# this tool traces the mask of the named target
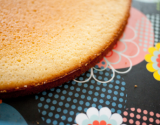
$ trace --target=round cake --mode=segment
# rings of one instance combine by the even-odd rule
[[[111,50],[118,39],[121,35],[127,23],[131,2],[131,0],[2,0],[0,3],[0,98],[7,98],[21,96],[39,92],[58,86],[68,81],[73,79],[86,71],[97,63],[106,54]]]

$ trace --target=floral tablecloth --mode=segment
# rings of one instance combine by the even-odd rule
[[[5,100],[0,100],[0,125],[38,125],[36,124],[45,125],[71,125],[75,124],[84,125],[117,125],[121,124],[146,125],[156,125],[160,124],[160,42],[160,0],[132,0],[132,7],[130,13],[131,14],[125,31],[118,42],[114,47],[112,51],[105,56],[97,65],[79,77],[60,86],[34,95]]]

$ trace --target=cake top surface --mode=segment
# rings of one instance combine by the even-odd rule
[[[48,80],[53,80],[64,75],[73,70],[84,65],[89,61],[96,57],[103,50],[107,47],[109,47],[110,42],[113,42],[114,38],[118,32],[123,23],[124,19],[127,18],[127,14],[129,10],[129,6],[130,0],[0,0],[0,91],[12,89],[26,86],[47,81]]]

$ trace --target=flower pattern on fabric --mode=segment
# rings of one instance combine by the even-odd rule
[[[115,114],[111,115],[111,110],[109,108],[105,107],[101,108],[99,112],[96,108],[92,107],[87,110],[86,114],[82,113],[78,114],[76,117],[76,123],[79,125],[119,125],[121,124],[123,120],[121,115],[117,113],[113,113]]]
[[[146,66],[147,70],[154,73],[153,74],[153,75],[156,80],[160,81],[160,43],[157,43],[156,47],[150,47],[148,51],[149,51],[150,54],[148,54],[145,56],[145,60],[148,62]]]

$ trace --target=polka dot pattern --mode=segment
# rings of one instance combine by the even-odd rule
[[[149,21],[145,19],[147,18],[146,17],[142,17],[141,20],[136,23],[136,30],[138,34],[139,40],[138,38],[139,42],[139,46],[143,48],[141,49],[145,52],[147,52],[148,48],[154,45],[153,44],[151,41],[153,41],[153,29],[150,29],[149,25]]]
[[[126,111],[124,111],[122,115],[124,124],[137,125],[156,125],[160,124],[160,115],[159,113],[155,113],[151,111],[143,110],[139,108],[135,109],[137,108],[129,108],[131,109],[126,109]]]
[[[154,42],[155,46],[160,40],[160,15],[158,14],[148,14],[146,15],[147,17],[151,22],[154,29],[154,38],[155,44]]]
[[[85,113],[89,107],[95,107],[99,109],[103,107],[109,107],[113,113],[117,113],[121,114],[124,109],[126,105],[126,101],[127,95],[125,90],[125,86],[126,84],[123,78],[118,74],[115,77],[110,83],[107,83],[103,84],[98,82],[93,79],[92,79],[87,83],[77,83],[74,81],[70,81],[56,88],[51,89],[47,91],[42,92],[35,96],[35,99],[39,102],[38,105],[38,109],[42,119],[48,124],[59,125],[59,124],[63,124],[65,125],[71,123],[69,124],[74,124],[75,122],[75,118],[77,114],[82,112]],[[104,80],[105,79],[109,79],[110,76],[111,78],[112,71],[109,69],[107,69],[107,74],[106,71],[100,72],[95,72],[95,77],[98,79]],[[76,79],[80,80],[84,80],[88,78],[90,73],[90,69],[89,71],[83,74],[79,77]],[[104,76],[106,77],[101,77]]]

